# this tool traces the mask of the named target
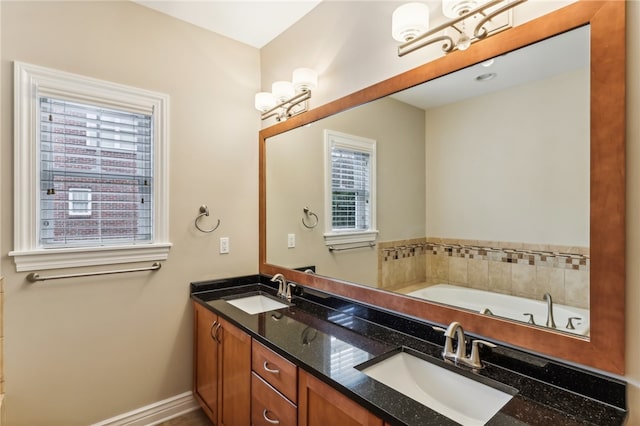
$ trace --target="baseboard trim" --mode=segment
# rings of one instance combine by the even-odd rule
[[[199,405],[193,396],[192,392],[185,392],[185,393],[177,395],[117,416],[94,424],[93,426],[150,426],[158,424],[173,418],[198,409]]]

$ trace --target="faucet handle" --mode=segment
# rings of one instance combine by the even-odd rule
[[[481,360],[480,361],[479,346],[481,344],[493,348],[498,347],[494,344],[483,340],[473,340],[471,353],[468,359],[468,365],[473,368],[479,369],[483,367]]]
[[[573,320],[577,320],[579,321],[583,319],[580,317],[569,317],[567,323],[566,328],[570,330],[574,330],[575,328],[574,323],[573,325]]]
[[[524,316],[528,316],[529,318],[527,322],[529,324],[536,325],[536,324],[534,320],[534,315],[531,313],[523,313]]]
[[[286,292],[285,297],[288,302],[290,302],[292,298],[292,294],[291,289],[293,287],[295,288],[296,286],[297,285],[292,282],[289,282],[286,286]]]
[[[447,330],[441,327],[437,326],[432,326],[433,330],[438,332],[442,332],[445,337],[445,342],[442,355],[443,355],[444,360],[453,356],[453,348],[452,339],[448,336],[447,335]]]

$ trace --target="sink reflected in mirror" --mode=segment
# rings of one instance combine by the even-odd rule
[[[240,297],[232,299],[226,299],[225,301],[249,314],[256,314],[270,311],[289,307],[290,306],[264,294],[254,294],[249,296]]]
[[[484,425],[505,405],[509,402],[517,391],[496,382],[496,386],[504,387],[504,391],[480,382],[411,354],[406,348],[390,356],[385,355],[356,367],[368,376],[411,398],[437,412],[459,423],[466,425]]]

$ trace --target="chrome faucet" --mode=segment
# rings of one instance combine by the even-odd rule
[[[444,333],[445,337],[446,337],[445,346],[443,353],[443,358],[452,360],[456,362],[465,358],[466,356],[466,345],[464,331],[462,325],[458,322],[452,322],[448,327]],[[454,334],[457,341],[456,353],[453,352],[453,342]]]
[[[547,303],[547,314],[546,327],[552,328],[556,328],[556,324],[554,320],[553,313],[553,303],[551,295],[548,292],[544,294],[543,298]]]
[[[286,297],[286,294],[287,282],[285,278],[281,273],[277,273],[272,277],[270,281],[273,282],[277,282],[279,285],[278,289],[277,296],[282,298]]]
[[[290,303],[292,299],[292,288],[295,288],[296,286],[293,282],[288,282],[285,278],[282,273],[277,273],[272,277],[271,282],[277,282],[279,285],[277,296],[285,299]]]
[[[466,343],[464,331],[462,325],[458,322],[452,322],[446,330],[438,327],[432,327],[438,331],[443,331],[446,338],[442,355],[445,360],[452,360],[457,364],[461,364],[474,369],[479,369],[483,368],[479,352],[479,345],[482,345],[495,348],[495,344],[482,340],[473,340],[471,353],[469,357],[466,356]],[[453,338],[455,337],[457,341],[457,345],[455,354],[453,350]]]

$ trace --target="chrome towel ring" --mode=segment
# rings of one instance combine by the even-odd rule
[[[199,224],[199,220],[204,216],[209,216],[209,210],[207,206],[206,205],[202,205],[199,209],[200,214],[197,216],[194,223],[196,228],[200,231],[204,233],[210,233],[214,231],[219,227],[220,223],[220,219],[217,220],[217,224],[211,229],[205,229],[201,228]]]
[[[303,212],[304,212],[306,217],[309,218],[309,216],[311,216],[315,219],[314,223],[310,225],[305,222],[305,217],[302,218],[302,222],[305,227],[309,229],[312,229],[316,227],[319,221],[318,216],[307,207],[303,208]]]

